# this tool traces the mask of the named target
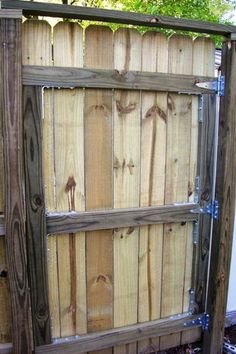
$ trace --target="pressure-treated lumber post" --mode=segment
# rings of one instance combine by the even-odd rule
[[[219,135],[218,160],[217,175],[216,198],[219,202],[220,206],[220,215],[219,220],[214,223],[210,274],[209,285],[209,291],[207,311],[210,315],[211,319],[211,323],[209,331],[205,332],[204,339],[204,354],[221,354],[224,331],[224,326],[229,276],[234,223],[235,207],[236,169],[236,71],[236,41],[232,41],[224,44],[223,51],[222,74],[225,75],[226,85],[225,97],[222,98],[221,105]]]
[[[21,67],[21,11],[9,11],[0,10],[0,60],[1,64],[0,69],[0,80],[1,88],[0,92],[1,112],[1,117],[3,129],[4,157],[5,185],[5,215],[6,237],[6,248],[11,306],[12,318],[12,330],[13,354],[31,354],[33,349],[31,316],[30,295],[28,280],[26,246],[26,236],[25,225],[26,217],[24,187],[23,158],[23,149],[22,94]]]
[[[28,265],[29,273],[29,281],[31,292],[32,322],[33,326],[33,332],[35,345],[49,344],[51,341],[51,334],[49,310],[47,286],[46,233],[46,221],[44,197],[44,192],[42,166],[42,113],[41,109],[42,105],[42,91],[40,87],[30,86],[25,86],[23,90],[24,151],[25,176],[26,186],[26,206],[27,220],[26,224]]]

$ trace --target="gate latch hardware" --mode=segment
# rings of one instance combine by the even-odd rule
[[[184,323],[184,326],[187,327],[192,327],[200,325],[201,326],[203,331],[207,331],[209,328],[209,324],[210,318],[209,314],[205,313],[200,315],[199,316],[197,319],[187,322]]]
[[[219,204],[217,200],[214,200],[212,203],[208,204],[207,204],[203,207],[201,207],[194,209],[191,210],[192,213],[203,214],[210,214],[212,219],[218,219],[219,213]]]
[[[236,353],[236,346],[231,344],[231,343],[226,342],[228,341],[224,341],[223,348],[223,353],[227,354]]]
[[[215,81],[205,82],[196,83],[196,86],[207,89],[212,90],[216,92],[218,96],[224,96],[225,92],[225,76],[223,75],[219,75],[217,79]]]

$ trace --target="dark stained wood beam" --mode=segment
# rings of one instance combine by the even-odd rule
[[[122,89],[131,90],[149,90],[199,94],[208,93],[214,93],[213,90],[198,87],[196,83],[208,81],[215,81],[215,77],[207,77],[158,73],[140,72],[136,71],[120,72],[116,70],[110,70],[88,69],[81,68],[59,67],[31,66],[23,66],[23,85],[36,85],[50,87],[73,88],[73,87]]]
[[[1,3],[2,8],[7,9],[22,9],[24,15],[46,16],[68,18],[116,23],[144,26],[158,28],[168,28],[187,31],[204,33],[215,34],[226,36],[236,32],[236,27],[231,25],[225,25],[189,19],[182,19],[168,16],[154,15],[148,15],[139,13],[119,11],[68,5],[26,1],[12,0],[2,0]]]
[[[236,170],[236,108],[235,104],[236,100],[236,41],[231,41],[224,44],[222,56],[222,74],[225,75],[226,85],[225,97],[221,98],[221,104],[219,134],[218,155],[217,180],[216,189],[216,198],[219,202],[220,208],[220,213],[219,220],[214,222],[213,233],[211,263],[210,268],[209,293],[207,307],[207,311],[210,315],[211,323],[209,330],[204,335],[204,354],[221,354],[224,334],[224,327],[229,277],[232,246],[234,223],[235,214]]]
[[[4,10],[0,10],[1,15],[0,20],[0,43],[1,47],[0,56],[0,94],[1,122],[3,129],[3,140],[5,195],[5,226],[6,254],[8,270],[9,288],[12,319],[12,326],[13,354],[32,354],[33,346],[30,293],[29,287],[26,242],[26,231],[25,227],[26,215],[24,189],[25,178],[23,164],[24,159],[23,148],[23,128],[22,109],[21,42],[21,35],[22,25],[21,12],[18,13],[18,19],[14,12],[14,18],[10,18],[8,11],[6,15],[4,19]]]
[[[24,156],[26,183],[26,205],[27,217],[26,221],[27,241],[27,248],[29,268],[29,280],[31,292],[32,319],[33,327],[34,341],[35,345],[42,345],[51,343],[51,331],[48,296],[47,265],[46,226],[46,221],[44,197],[44,191],[42,166],[42,93],[40,88],[36,86],[25,86],[23,90],[23,110],[24,132]]]
[[[73,233],[81,231],[89,231],[122,227],[134,227],[151,224],[187,222],[196,221],[198,218],[198,213],[194,213],[197,208],[198,210],[199,205],[194,203],[185,203],[187,204],[173,205],[168,205],[153,207],[122,209],[115,209],[102,211],[57,213],[48,213],[46,220],[46,234],[54,234]],[[5,225],[4,216],[0,216],[0,236],[5,234]]]
[[[194,221],[198,218],[198,214],[191,212],[199,206],[196,204],[183,204],[181,205],[169,205],[154,207],[123,209],[118,209],[101,211],[85,212],[77,213],[79,212],[65,213],[51,213],[47,215],[47,234],[54,234],[73,233],[81,231],[87,231],[125,227],[133,227],[143,225],[165,223]]]
[[[199,315],[190,316],[188,315],[180,315],[175,318],[167,318],[124,327],[109,330],[83,336],[76,339],[72,338],[68,340],[58,340],[60,342],[49,345],[39,347],[35,349],[35,354],[81,354],[87,352],[113,347],[115,345],[119,345],[139,341],[144,339],[175,333],[189,329],[184,323],[198,319]],[[195,329],[201,325],[194,325]]]

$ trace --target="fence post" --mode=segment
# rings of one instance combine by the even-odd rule
[[[21,38],[22,15],[20,10],[0,10],[0,85],[1,117],[3,130],[4,158],[5,200],[6,253],[8,268],[9,286],[12,317],[12,330],[13,354],[31,354],[33,349],[30,296],[28,281],[27,256],[26,245],[26,214],[25,203],[23,157],[23,130],[22,107],[22,86],[21,67],[22,69],[21,56],[22,47]]]
[[[236,165],[236,40],[225,42],[223,48],[222,73],[225,77],[226,82],[225,95],[221,100],[220,122],[219,133],[218,157],[216,197],[220,205],[220,218],[214,223],[209,285],[209,293],[207,307],[207,311],[210,315],[211,321],[209,331],[204,332],[204,354],[221,354],[223,341],[225,316],[226,308],[231,256],[235,211]]]

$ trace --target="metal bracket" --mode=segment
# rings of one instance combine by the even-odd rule
[[[193,243],[194,245],[198,245],[199,237],[199,223],[198,221],[194,221],[193,224]]]
[[[224,341],[223,346],[223,352],[226,354],[236,353],[236,346],[231,344],[226,341]]]
[[[208,204],[207,204],[203,207],[201,207],[194,209],[191,210],[192,213],[203,214],[207,214],[211,215],[211,218],[216,219],[214,220],[218,219],[219,213],[219,204],[217,200],[214,200],[212,203]]]
[[[196,319],[188,322],[186,322],[185,321],[184,326],[187,327],[201,326],[203,331],[207,331],[209,328],[210,317],[209,314],[205,313],[201,315]]]
[[[218,96],[224,96],[225,92],[225,76],[221,75],[219,75],[217,79],[218,80],[207,82],[196,83],[196,86],[207,89],[215,91]]]
[[[203,96],[202,94],[199,98],[198,113],[198,119],[199,123],[203,123],[203,112],[204,114],[203,109]]]
[[[195,203],[199,203],[200,196],[201,180],[200,176],[196,176],[195,179],[195,186],[194,201]]]

